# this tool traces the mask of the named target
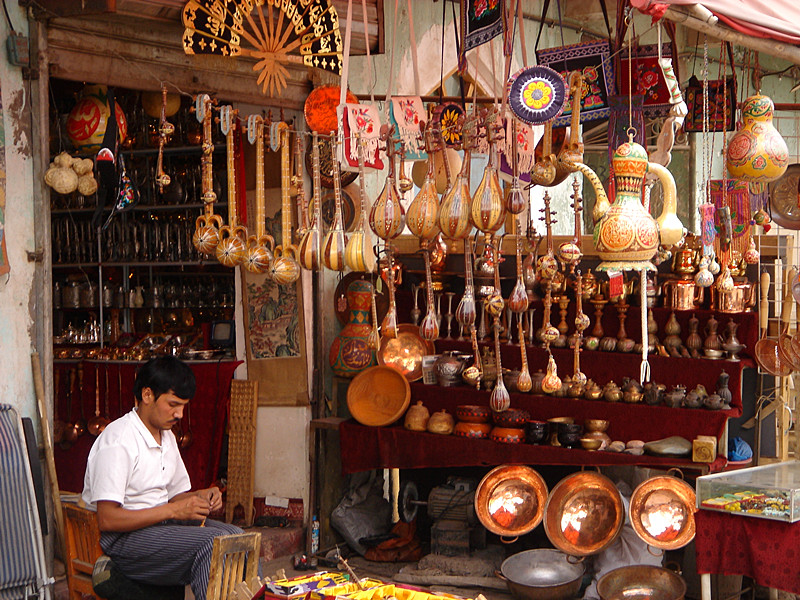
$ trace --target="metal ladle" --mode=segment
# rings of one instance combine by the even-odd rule
[[[96,369],[95,409],[95,416],[89,420],[87,427],[89,433],[94,436],[98,436],[105,428],[109,424],[109,419],[100,415],[100,387],[99,364]],[[105,393],[108,393],[107,384]]]

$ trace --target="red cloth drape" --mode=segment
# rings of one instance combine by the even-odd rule
[[[800,556],[800,521],[793,524],[784,522],[711,511],[701,509],[695,513],[696,531],[696,560],[698,572],[743,575],[751,577],[761,585],[800,594],[800,570],[798,560]]]
[[[181,452],[194,489],[208,487],[216,480],[230,400],[230,384],[234,371],[241,361],[209,361],[189,363],[196,377],[197,391],[185,412],[183,426],[187,429],[191,420],[192,444]],[[134,404],[132,390],[136,371],[142,363],[131,361],[86,361],[58,361],[53,368],[59,371],[55,413],[59,419],[74,421],[81,416],[81,407],[86,418],[90,419],[95,413],[96,372],[99,368],[100,404],[101,415],[105,412],[105,398],[108,397],[108,413],[112,420],[130,411]],[[54,450],[57,476],[60,489],[75,492],[82,492],[87,457],[95,438],[86,432],[69,449],[56,445]],[[83,367],[83,387],[79,390],[77,378],[73,389],[72,412],[68,415],[67,396],[70,369],[77,368],[79,364]]]

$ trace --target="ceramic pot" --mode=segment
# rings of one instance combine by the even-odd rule
[[[528,420],[526,424],[526,439],[527,443],[536,444],[540,444],[545,440],[547,432],[547,423],[543,421],[532,420]]]
[[[428,421],[430,417],[428,409],[423,405],[422,401],[417,401],[417,404],[411,406],[406,413],[404,421],[404,427],[409,430],[421,432],[426,431]]]
[[[622,390],[612,381],[604,385],[603,392],[603,396],[606,401],[611,402],[617,402],[621,400],[623,396]]]
[[[493,421],[496,426],[504,428],[524,428],[530,416],[526,410],[511,408],[501,412],[494,412],[492,416]]]
[[[729,406],[732,400],[732,393],[728,386],[728,382],[731,376],[723,370],[718,377],[717,384],[716,393],[722,400],[724,404]]]
[[[664,396],[665,403],[668,407],[677,408],[682,406],[686,393],[685,387],[681,385],[677,385]]]
[[[371,300],[372,285],[368,281],[356,280],[349,285],[346,294],[349,310],[349,318],[347,323],[333,341],[329,354],[329,362],[335,375],[342,377],[352,378],[366,368],[376,364],[375,350],[369,345],[368,340],[372,327],[370,322]]]
[[[438,384],[443,387],[451,387],[459,384],[461,380],[460,376],[465,366],[465,356],[456,351],[448,351],[442,353],[437,359],[434,364],[434,371],[436,374]]]

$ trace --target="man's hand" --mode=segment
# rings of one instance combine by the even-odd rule
[[[176,501],[170,502],[174,512],[173,518],[179,520],[199,520],[203,522],[211,510],[208,496],[204,496],[199,493],[195,495],[191,495]]]
[[[222,507],[222,495],[218,487],[214,486],[214,487],[196,491],[198,496],[207,500],[209,504],[210,512],[214,512]]]

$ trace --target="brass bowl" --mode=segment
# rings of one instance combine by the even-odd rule
[[[547,495],[547,485],[538,472],[528,466],[520,465],[501,465],[491,470],[481,481],[476,491],[474,501],[475,511],[480,521],[490,532],[504,536],[521,536],[531,531],[542,521]]]
[[[586,432],[605,432],[608,428],[610,421],[603,419],[585,419],[584,424]]]
[[[545,533],[554,546],[567,554],[578,556],[586,556],[598,553],[608,547],[619,536],[625,517],[625,512],[621,495],[610,479],[594,471],[583,471],[565,477],[554,487],[547,501],[544,518]]]
[[[602,600],[682,600],[686,593],[686,584],[682,577],[665,568],[647,565],[632,565],[620,567],[608,572],[600,578],[597,584],[597,592]]]
[[[594,451],[599,450],[602,445],[603,441],[597,438],[584,438],[579,439],[582,449],[589,451]]]
[[[633,492],[630,502],[630,513],[631,523],[638,536],[648,545],[665,550],[674,550],[686,546],[695,537],[695,524],[694,513],[696,509],[696,497],[694,489],[683,480],[670,476],[656,476],[643,482]]]

